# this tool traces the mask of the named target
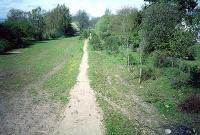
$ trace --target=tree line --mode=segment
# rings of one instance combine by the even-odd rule
[[[118,10],[116,14],[112,14],[110,10],[106,10],[105,14],[99,19],[95,26],[93,30],[91,30],[92,34],[92,38],[90,42],[94,49],[99,51],[103,50],[111,54],[118,55],[118,54],[122,55],[126,60],[128,70],[131,70],[131,67],[135,66],[139,67],[139,74],[140,82],[149,78],[153,76],[158,77],[155,70],[158,68],[167,67],[177,67],[181,74],[177,77],[175,81],[171,80],[177,83],[175,85],[189,84],[189,83],[193,86],[199,86],[200,82],[200,68],[196,65],[189,65],[181,62],[179,62],[183,60],[194,61],[198,52],[196,52],[195,47],[197,35],[197,29],[199,29],[200,23],[200,9],[198,6],[198,0],[146,0],[144,1],[149,2],[140,10],[130,7],[125,7],[119,10]]]
[[[19,9],[11,9],[8,13],[5,22],[1,23],[0,24],[0,53],[2,53],[8,50],[27,46],[31,40],[38,40],[55,39],[64,36],[72,36],[76,35],[84,29],[88,28],[90,25],[89,15],[84,11],[83,10],[79,10],[73,17],[70,13],[70,12],[69,8],[64,5],[60,5],[58,4],[55,8],[49,11],[47,11],[39,7],[27,12]]]

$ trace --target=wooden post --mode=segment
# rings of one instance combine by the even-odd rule
[[[139,82],[140,84],[142,81],[141,77],[142,79],[142,49],[140,44],[139,55],[140,53],[140,68],[139,75],[140,73]]]

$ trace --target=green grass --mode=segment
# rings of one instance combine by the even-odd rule
[[[27,85],[35,82],[39,82],[41,78],[50,72],[57,66],[64,63],[61,69],[51,77],[46,80],[42,87],[44,91],[50,93],[50,98],[55,99],[58,101],[65,102],[67,101],[66,96],[69,90],[75,82],[78,71],[79,64],[81,60],[82,52],[82,48],[83,42],[76,37],[72,38],[61,38],[57,40],[42,41],[34,42],[34,44],[27,48],[19,49],[13,51],[21,52],[18,54],[0,55],[0,60],[1,82],[0,84],[1,88],[1,93],[2,97],[12,97],[14,93],[21,91],[21,88]],[[33,96],[37,96],[39,90],[35,89],[31,89],[29,93]]]
[[[169,78],[173,76],[178,78],[183,81],[186,79],[188,75],[179,69],[179,67],[167,67],[157,68],[153,67],[154,74],[158,77],[155,79],[150,79],[142,82],[140,86],[137,82],[138,78],[134,79],[133,81],[136,85],[135,84],[136,88],[135,91],[139,96],[143,98],[143,100],[154,105],[162,116],[164,116],[167,121],[167,122],[181,124],[195,129],[199,131],[199,124],[195,123],[196,118],[198,118],[199,113],[188,114],[180,111],[180,108],[178,108],[178,105],[186,99],[190,94],[195,93],[199,93],[200,88],[194,88],[185,84],[180,85],[182,86],[174,87],[172,84]],[[191,61],[187,60],[182,60],[179,62],[184,63],[188,65],[194,66],[196,65],[200,65],[200,59],[199,54],[200,56],[200,51],[197,51],[197,56],[195,60]],[[152,68],[153,66],[153,58],[151,57],[147,59],[147,63],[145,63],[147,67]],[[200,46],[196,46],[196,50],[200,50]],[[136,69],[134,72],[138,72]]]
[[[69,91],[74,84],[75,84],[78,73],[79,63],[80,65],[81,54],[79,48],[81,46],[76,46],[78,47],[73,49],[76,49],[71,51],[75,54],[70,55],[66,63],[62,69],[57,73],[50,78],[49,80],[44,83],[43,88],[43,89],[48,91],[50,93],[51,97],[51,99],[55,100],[60,101],[63,103],[66,103],[68,100],[68,96],[65,95],[68,95]]]
[[[123,60],[120,56],[114,55],[108,55],[106,52],[92,51],[90,47],[89,56],[89,66],[90,64],[89,73],[89,77],[91,81],[91,85],[92,87],[95,91],[97,93],[97,100],[104,113],[104,123],[106,130],[106,134],[110,135],[114,135],[118,134],[123,135],[127,135],[140,134],[141,131],[139,127],[137,122],[135,120],[131,120],[125,115],[121,112],[112,106],[106,101],[100,97],[99,98],[98,94],[100,94],[112,101],[123,107],[127,107],[132,105],[132,103],[131,99],[123,98],[126,96],[131,93],[126,83],[124,83],[119,79],[120,77],[119,76],[123,74],[125,76],[126,72],[122,71],[123,65]]]
[[[116,110],[111,106],[104,100],[100,97],[98,97],[97,100],[104,112],[104,122],[106,129],[106,134],[109,135],[136,135],[141,133],[141,132],[138,125],[137,125],[135,121],[132,121],[127,118],[127,116],[123,115],[121,112]]]
[[[109,55],[103,51],[92,51],[90,48],[90,76],[91,84],[94,90],[114,102],[123,107],[131,106],[127,109],[134,109],[134,105],[131,100],[131,96],[132,92],[142,98],[146,102],[152,104],[156,108],[159,113],[159,115],[166,119],[166,122],[172,124],[174,123],[187,126],[195,129],[199,131],[199,124],[195,123],[196,118],[198,118],[199,113],[188,114],[180,111],[178,104],[184,100],[192,93],[199,93],[200,88],[195,88],[185,85],[175,88],[172,85],[169,79],[170,76],[183,76],[184,78],[184,73],[177,68],[153,68],[153,72],[156,76],[156,78],[151,78],[147,80],[142,82],[142,84],[138,84],[139,76],[139,69],[137,64],[132,66],[131,72],[128,72],[126,66],[123,66],[126,64],[126,60],[119,55]],[[131,134],[131,131],[140,131],[137,126],[137,122],[133,121],[135,124],[131,123],[130,121],[125,121],[129,125],[133,125],[127,127],[123,120],[127,120],[127,116],[125,116],[113,108],[109,106],[107,102],[100,98],[97,99],[104,112],[104,120],[107,130],[107,134],[114,134],[119,130],[127,134]],[[200,53],[197,53],[196,60],[192,61],[183,61],[195,65],[199,65],[200,57],[199,58]],[[152,63],[153,59],[149,58],[146,62],[146,67],[152,68],[153,64]],[[137,62],[139,59],[137,52],[134,52],[133,55]],[[196,46],[198,51],[200,48],[200,46]],[[120,127],[125,127],[127,128],[122,129]],[[119,119],[115,118],[119,116]],[[124,119],[120,119],[122,116]],[[120,114],[120,116],[116,115]],[[119,76],[121,79],[120,81]]]

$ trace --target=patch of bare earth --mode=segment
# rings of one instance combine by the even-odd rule
[[[33,135],[37,134],[41,135],[50,134],[54,131],[56,123],[59,121],[59,113],[61,110],[61,105],[57,103],[52,103],[52,102],[48,100],[48,95],[41,90],[41,87],[43,83],[47,80],[54,74],[60,70],[64,65],[64,61],[63,63],[59,65],[54,68],[48,73],[34,82],[24,87],[16,93],[8,98],[4,97],[5,94],[0,94],[0,100],[1,98],[0,107],[0,134],[3,135],[10,135],[14,134],[27,135]],[[30,92],[32,89],[36,90],[38,93],[34,100],[30,93]],[[13,93],[9,94],[10,95]]]
[[[71,97],[68,105],[66,108],[63,119],[59,125],[58,130],[55,134],[66,135],[100,135],[104,134],[103,126],[101,122],[102,120],[100,110],[97,105],[94,93],[90,86],[87,71],[88,73],[88,51],[87,53],[88,40],[85,40],[84,47],[84,53],[80,67],[80,71],[78,76],[77,83],[71,91],[70,93],[70,97]]]

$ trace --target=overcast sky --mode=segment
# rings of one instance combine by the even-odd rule
[[[106,8],[109,8],[114,14],[116,10],[122,8],[120,7],[128,6],[135,7],[139,9],[140,9],[143,4],[144,4],[143,0],[0,0],[0,18],[4,18],[6,17],[9,10],[13,8],[21,9],[26,11],[30,11],[30,10],[39,6],[40,6],[44,9],[48,10],[53,8],[56,7],[57,4],[64,4],[68,7],[69,7],[71,14],[75,14],[79,9],[87,11],[90,15],[90,16],[94,16],[94,17],[103,15]]]

